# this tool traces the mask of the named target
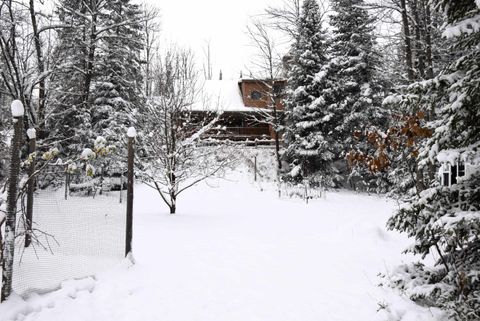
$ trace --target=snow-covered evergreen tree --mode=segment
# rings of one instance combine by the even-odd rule
[[[327,51],[326,34],[322,27],[319,5],[315,0],[304,0],[299,20],[299,35],[291,51],[291,58],[288,74],[288,83],[287,96],[285,101],[286,111],[286,127],[285,140],[287,147],[285,154],[287,161],[293,166],[287,177],[296,181],[309,178],[311,183],[329,185],[334,185],[334,175],[331,163],[335,154],[336,146],[332,139],[331,134],[334,129],[331,120],[333,114],[332,109],[333,93],[329,90],[322,90],[329,87],[329,80],[327,76]]]
[[[431,182],[427,189],[411,197],[389,222],[389,227],[408,233],[415,241],[408,251],[425,256],[434,253],[438,261],[434,267],[421,263],[402,267],[393,277],[394,284],[404,290],[411,297],[424,303],[447,309],[455,320],[480,320],[480,314],[480,165],[480,108],[480,69],[478,63],[480,59],[480,2],[472,0],[455,1],[451,0],[436,0],[435,3],[444,13],[447,23],[444,35],[454,41],[451,51],[460,57],[456,60],[437,77],[431,81],[425,81],[414,86],[419,89],[415,95],[410,95],[410,103],[417,104],[416,108],[427,110],[433,104],[437,107],[438,119],[430,124],[434,132],[419,155],[420,166],[430,163],[457,166],[456,182],[450,186],[442,186],[436,181]],[[461,166],[465,166],[465,174],[460,176]],[[408,100],[404,100],[403,104],[408,104]]]
[[[56,10],[60,23],[70,27],[58,29],[57,45],[52,54],[53,59],[58,67],[52,76],[51,81],[52,93],[48,101],[49,112],[52,116],[47,126],[49,133],[49,138],[60,142],[61,147],[68,156],[80,153],[82,149],[82,142],[92,140],[90,109],[84,98],[85,70],[88,52],[87,37],[90,25],[85,14],[88,10],[85,2],[72,0],[61,0]]]
[[[364,0],[331,0],[331,6],[334,13],[330,18],[330,23],[333,28],[332,37],[332,43],[329,51],[330,69],[331,77],[336,81],[330,82],[334,86],[333,90],[336,94],[336,105],[334,120],[336,124],[333,136],[339,146],[339,150],[335,156],[339,160],[343,160],[347,152],[351,150],[354,143],[357,150],[364,149],[369,145],[358,144],[353,133],[371,131],[379,128],[384,129],[386,122],[386,112],[381,108],[382,94],[381,79],[377,71],[380,64],[380,56],[375,50],[375,39],[373,33],[374,28],[373,21],[365,8]],[[376,178],[357,168],[350,173],[350,179],[367,181]]]
[[[129,0],[115,0],[107,3],[101,17],[108,29],[104,35],[104,40],[99,45],[98,63],[93,84],[93,103],[91,115],[93,133],[108,141],[113,142],[117,150],[117,155],[127,155],[126,146],[118,134],[126,132],[128,127],[135,125],[135,116],[142,102],[142,94],[141,89],[142,79],[139,58],[142,47],[141,20],[141,12],[138,5],[131,4]],[[124,156],[119,159],[111,157],[103,159],[99,169],[101,175],[97,183],[101,183],[105,187],[116,188],[120,186],[120,177],[126,170]],[[127,25],[124,21],[131,21]]]
[[[117,155],[126,155],[126,148],[123,135],[128,127],[134,125],[136,115],[143,98],[141,87],[143,83],[140,62],[140,53],[142,49],[142,14],[139,5],[132,4],[130,0],[118,0],[106,1],[102,0],[82,1],[61,0],[58,5],[57,12],[61,24],[69,26],[58,30],[58,43],[52,56],[57,68],[51,80],[52,93],[49,102],[50,121],[48,125],[50,131],[49,140],[58,142],[63,154],[68,156],[77,155],[82,151],[85,142],[95,140],[98,136],[112,143],[117,149]],[[125,167],[125,161],[111,157],[97,164],[97,169],[101,176],[119,176]]]
[[[84,142],[100,136],[115,144],[119,148],[123,148],[122,137],[119,133],[124,133],[127,127],[133,125],[136,109],[141,105],[142,95],[141,91],[142,81],[140,61],[140,53],[142,49],[142,27],[140,7],[129,0],[104,1],[100,0],[85,2],[62,0],[59,4],[57,11],[61,23],[71,27],[60,29],[58,45],[54,53],[54,58],[60,66],[51,80],[55,90],[50,100],[52,119],[50,124],[51,136],[61,142],[65,154],[70,155],[79,153]]]
[[[134,115],[142,103],[142,94],[141,89],[142,81],[141,68],[139,58],[142,47],[142,37],[141,12],[138,5],[132,4],[130,0],[114,0],[107,3],[101,17],[108,29],[104,34],[104,39],[99,45],[98,63],[96,67],[93,92],[92,123],[93,132],[111,141],[117,142],[117,147],[121,148],[123,146],[118,138],[118,132],[124,133],[129,126],[134,126]]]

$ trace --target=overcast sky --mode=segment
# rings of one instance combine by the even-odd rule
[[[246,35],[246,27],[250,16],[260,14],[268,5],[281,4],[283,0],[243,0],[239,1],[231,0],[142,0],[149,4],[158,7],[161,11],[162,38],[164,42],[175,42],[192,48],[196,53],[199,59],[203,59],[202,51],[207,40],[211,40],[211,48],[213,59],[213,73],[215,79],[217,77],[221,68],[225,79],[238,78],[240,70],[244,71],[244,75],[248,74],[245,67],[250,59],[253,50]]]

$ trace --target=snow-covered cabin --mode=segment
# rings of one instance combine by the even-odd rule
[[[271,125],[263,121],[267,116],[273,112],[271,100],[274,92],[277,98],[275,104],[280,120],[284,109],[282,98],[281,98],[286,84],[286,80],[278,80],[274,81],[273,85],[264,80],[248,79],[241,79],[239,80],[209,80],[205,82],[202,89],[203,96],[208,98],[203,99],[201,103],[196,104],[192,107],[192,111],[198,114],[215,112],[219,111],[222,112],[222,116],[220,125],[223,129],[209,134],[215,137],[234,140],[262,140],[267,141],[272,140],[274,136],[273,129]]]

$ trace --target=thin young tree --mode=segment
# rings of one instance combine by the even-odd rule
[[[277,50],[275,40],[271,32],[266,24],[260,20],[254,19],[247,27],[247,33],[253,45],[257,52],[256,59],[252,61],[255,69],[260,76],[258,79],[266,90],[262,90],[262,95],[267,103],[267,111],[259,110],[254,116],[254,121],[267,124],[272,127],[274,136],[275,146],[275,152],[278,170],[282,167],[280,152],[280,132],[282,128],[281,124],[279,106],[283,93],[282,83],[279,78],[282,72],[281,67],[281,57]]]
[[[144,40],[143,51],[143,58],[145,61],[143,68],[144,69],[145,93],[145,97],[150,97],[152,93],[153,79],[153,70],[152,65],[154,61],[155,53],[158,49],[159,34],[161,30],[160,20],[160,11],[157,7],[149,6],[144,5],[143,10],[143,31],[144,35],[143,40]]]
[[[191,51],[174,47],[169,49],[158,63],[155,96],[148,102],[145,117],[142,121],[143,127],[142,144],[145,154],[140,160],[142,165],[142,178],[145,183],[156,190],[169,209],[171,214],[176,214],[178,196],[189,188],[213,175],[220,172],[229,161],[228,157],[220,153],[222,146],[218,145],[206,147],[201,146],[201,136],[215,127],[219,119],[219,115],[213,114],[209,117],[199,116],[192,111],[193,105],[200,105],[210,103],[202,98],[198,74],[194,61],[194,57]]]

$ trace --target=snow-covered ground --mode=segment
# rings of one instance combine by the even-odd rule
[[[296,199],[279,199],[273,187],[265,183],[261,186],[251,183],[251,174],[237,172],[229,180],[209,181],[185,192],[178,200],[178,214],[171,216],[158,195],[147,187],[138,185],[135,194],[134,243],[134,265],[127,260],[113,269],[88,278],[64,282],[59,290],[43,295],[33,295],[25,299],[15,296],[0,306],[0,320],[49,321],[233,321],[363,321],[383,320],[424,321],[441,319],[438,311],[421,308],[386,289],[376,286],[381,280],[376,276],[380,272],[387,273],[403,261],[412,259],[399,254],[409,242],[403,236],[385,230],[385,222],[396,204],[381,197],[362,195],[346,192],[328,192],[325,199],[311,200],[309,204]],[[380,306],[386,307],[377,312]]]

